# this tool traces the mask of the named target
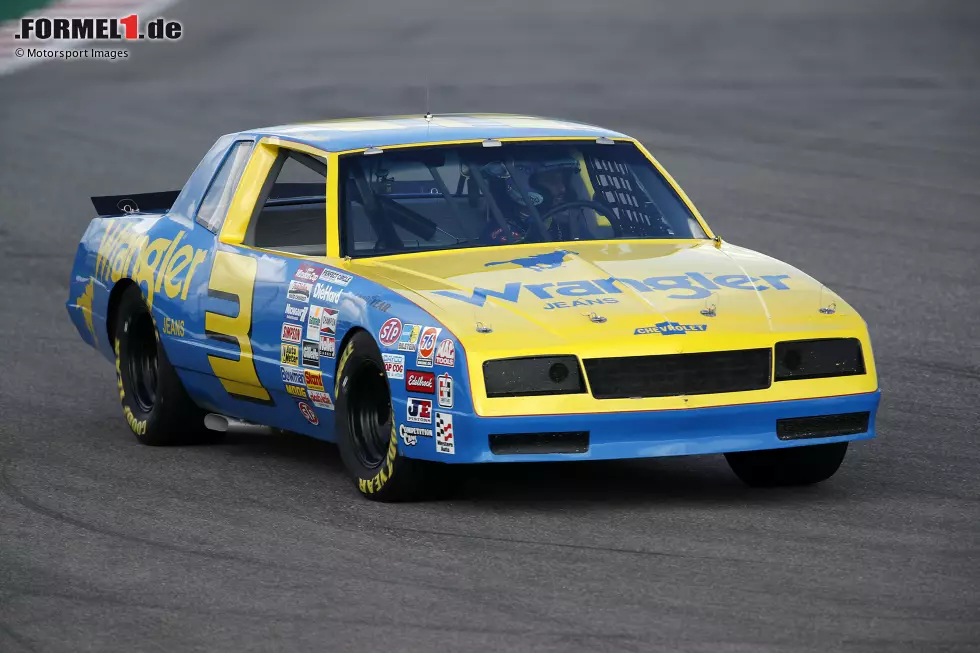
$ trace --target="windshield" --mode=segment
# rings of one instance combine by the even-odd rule
[[[369,155],[357,154],[342,156],[340,169],[341,191],[340,224],[345,255],[355,257],[521,243],[619,239],[679,239],[706,238],[705,232],[662,175],[634,144],[625,141],[609,145],[589,141],[505,142],[490,148],[481,144],[406,148]]]

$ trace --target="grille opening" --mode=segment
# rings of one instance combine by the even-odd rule
[[[508,434],[489,434],[489,444],[491,452],[498,455],[509,454],[585,453],[589,450],[589,431],[584,431],[574,432],[509,433]]]
[[[782,440],[789,440],[838,436],[860,434],[868,431],[870,418],[870,412],[856,412],[851,413],[795,418],[777,419],[776,424],[777,437]]]
[[[601,399],[676,396],[733,392],[764,389],[771,386],[771,349],[750,349],[730,351],[591,359],[584,360],[585,369],[594,398]]]

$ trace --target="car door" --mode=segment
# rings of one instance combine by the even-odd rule
[[[334,340],[339,292],[326,290],[319,277],[325,268],[311,260],[326,255],[326,159],[287,148],[259,145],[251,154],[239,182],[229,173],[227,177],[240,187],[218,191],[230,200],[215,202],[216,212],[224,211],[223,222],[207,211],[198,217],[218,232],[204,289],[200,290],[207,364],[196,388],[210,407],[226,414],[265,424],[327,438],[332,431],[332,401],[319,362],[334,356]],[[201,206],[209,207],[210,189]]]

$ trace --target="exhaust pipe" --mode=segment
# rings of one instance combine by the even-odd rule
[[[273,429],[267,426],[249,422],[235,418],[213,413],[208,413],[204,419],[204,424],[206,428],[214,431],[228,433],[269,434],[273,434]]]

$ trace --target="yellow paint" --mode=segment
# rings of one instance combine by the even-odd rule
[[[183,230],[178,231],[174,238],[158,238],[151,241],[148,236],[135,231],[133,222],[109,222],[96,255],[95,278],[114,283],[125,277],[131,278],[141,287],[148,306],[152,309],[155,295],[162,290],[172,299],[180,296],[181,300],[186,300],[196,267],[207,258],[207,249],[195,249],[190,245],[178,246],[187,233]]]
[[[877,390],[877,377],[865,323],[847,303],[798,270],[769,257],[729,245],[717,250],[709,239],[665,241],[599,241],[517,245],[389,256],[351,261],[348,271],[386,286],[422,307],[455,334],[464,347],[476,413],[487,416],[609,412],[678,409],[853,394]],[[778,382],[764,390],[683,397],[595,400],[590,394],[486,399],[481,365],[487,360],[538,354],[572,354],[583,358],[665,354],[770,347],[778,341],[816,337],[856,337],[863,343],[868,373],[860,376]],[[573,251],[558,268],[535,271],[514,264],[486,265],[533,255],[550,253],[562,248]],[[667,320],[683,324],[707,325],[705,330],[676,335],[634,335],[635,331]],[[475,287],[490,290],[482,306],[439,294],[442,290],[472,299]],[[709,291],[684,273],[700,274],[714,288],[707,297],[690,298]],[[832,299],[837,302],[838,314],[825,317],[818,309]],[[492,327],[492,334],[476,333],[477,321]],[[716,306],[716,317],[705,317],[700,313],[710,305]],[[588,319],[593,312],[607,319],[601,324]],[[757,281],[739,280],[744,273]]]
[[[384,285],[422,307],[454,333],[465,350],[475,411],[485,416],[593,413],[680,409],[864,393],[878,389],[876,371],[864,320],[842,299],[832,296],[809,276],[777,260],[729,245],[716,246],[708,239],[674,240],[619,240],[517,245],[398,255],[339,262],[338,157],[363,152],[362,148],[335,153],[311,152],[328,160],[327,209],[328,257],[302,257],[274,251],[275,255],[319,261]],[[681,397],[597,400],[589,394],[518,398],[486,399],[481,366],[485,360],[537,354],[573,354],[583,358],[718,351],[773,346],[776,341],[815,337],[858,337],[866,355],[867,375],[774,383],[766,390]],[[221,234],[222,242],[241,243],[256,198],[279,146],[301,148],[287,139],[265,139],[254,151]],[[552,253],[560,248],[575,252],[559,267],[535,270],[508,263],[488,265],[526,256]],[[685,193],[654,157],[637,141],[627,138],[612,140],[635,144],[673,188],[710,238],[715,236]],[[705,329],[670,336],[633,334],[665,320],[686,324],[706,325]],[[385,150],[482,142],[476,138],[385,146]],[[554,141],[593,141],[595,137],[502,137],[503,142]],[[492,290],[480,306],[439,294],[443,290],[472,298],[476,288]],[[362,491],[378,491],[382,474],[358,484]],[[700,275],[715,287],[696,290],[688,273]],[[838,314],[828,317],[817,311],[832,299],[837,302]],[[337,395],[348,351],[340,359],[334,388]],[[476,334],[475,328],[477,321],[492,327],[492,333]],[[507,301],[507,288],[517,288],[517,301]],[[700,312],[715,305],[716,317],[705,317]],[[606,318],[604,324],[591,321],[590,312]],[[707,297],[690,298],[708,289]]]
[[[219,235],[219,240],[224,243],[237,245],[243,242],[252,211],[261,192],[262,187],[278,154],[278,147],[268,143],[268,139],[262,139],[256,145],[246,166],[231,202]]]
[[[339,157],[335,154],[328,154],[327,159],[327,189],[326,194],[327,246],[326,253],[328,257],[336,258],[340,256],[339,211]]]
[[[205,260],[207,256],[207,250],[197,250],[194,255],[193,260],[186,276],[181,294],[181,300],[186,300],[189,289],[191,285],[191,281],[197,266]],[[176,271],[175,274],[179,274]]]
[[[167,249],[165,256],[160,266],[161,270],[166,271],[168,270],[171,259],[180,241],[186,232],[180,230]],[[164,275],[159,275],[156,282],[155,288],[155,292],[160,292],[163,281]]]
[[[75,301],[75,306],[81,311],[86,327],[95,343],[96,337],[92,313],[92,305],[94,294],[94,280],[90,279],[86,285],[82,294]]]
[[[255,367],[250,336],[252,317],[252,304],[257,265],[255,258],[226,251],[216,251],[209,283],[209,289],[237,298],[238,308],[233,316],[206,311],[205,316],[205,329],[209,332],[222,335],[234,340],[239,350],[238,361],[211,355],[207,355],[213,371],[229,395],[249,400],[270,401],[271,397],[259,381]]]
[[[185,334],[185,324],[184,320],[170,318],[168,317],[164,317],[163,326],[163,333],[166,335],[170,335],[178,337],[183,337]]]
[[[167,249],[171,246],[172,240],[164,238],[159,238],[154,240],[140,250],[136,260],[136,264],[132,276],[134,281],[141,287],[145,285],[144,296],[148,307],[152,310],[153,306],[154,290],[156,286],[157,269],[160,265]]]
[[[328,160],[328,153],[324,151],[306,144],[279,137],[264,137],[258,141],[246,166],[229,208],[219,236],[220,241],[227,244],[238,245],[242,244],[257,201],[261,194],[262,189],[281,148],[297,151]],[[328,176],[332,167],[328,166]]]

